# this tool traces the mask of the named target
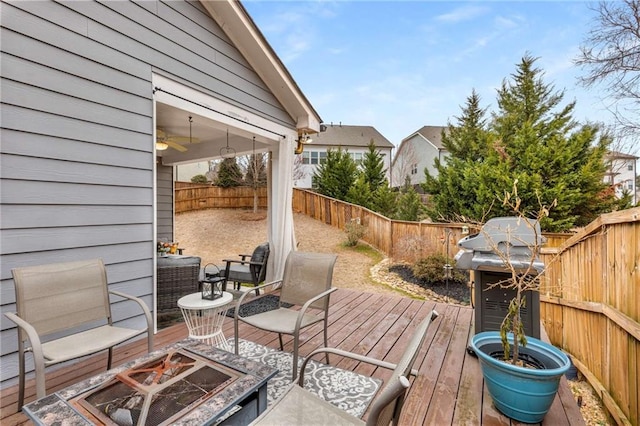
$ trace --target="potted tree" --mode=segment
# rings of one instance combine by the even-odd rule
[[[521,252],[516,255],[511,253],[509,245],[491,243],[493,252],[499,256],[506,271],[506,279],[493,285],[515,291],[499,330],[480,332],[473,337],[470,344],[472,350],[478,356],[486,385],[496,408],[510,418],[527,423],[538,423],[544,418],[555,398],[561,377],[571,366],[568,356],[552,345],[534,337],[525,335],[521,312],[526,300],[524,296],[527,291],[540,291],[540,276],[544,271],[540,266],[539,257],[541,246],[544,240],[540,234],[540,220],[549,214],[549,207],[541,206],[538,212],[532,216],[522,211],[515,183],[513,193],[505,196],[503,203],[512,209],[517,217],[520,227],[525,226],[534,237],[526,239],[528,249],[524,259]],[[521,238],[517,234],[511,238]]]

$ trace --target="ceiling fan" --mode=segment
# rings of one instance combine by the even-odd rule
[[[191,135],[191,129],[192,117],[189,117],[190,131],[190,136],[178,136],[169,134],[161,128],[157,128],[156,137],[156,149],[161,150],[165,150],[170,147],[180,152],[186,152],[187,148],[185,144],[187,145],[193,143],[198,143],[201,141],[197,138],[193,138]]]

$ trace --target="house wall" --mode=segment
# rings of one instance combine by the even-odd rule
[[[190,182],[193,177],[197,175],[206,175],[209,171],[209,161],[203,161],[201,162],[178,165],[176,167],[176,181],[185,182]]]
[[[156,194],[157,194],[156,209],[157,214],[156,225],[157,241],[174,241],[174,188],[173,171],[175,169],[171,166],[164,166],[158,162],[156,172],[157,185]]]
[[[1,86],[0,209],[0,291],[2,312],[15,311],[15,297],[11,271],[13,267],[98,257],[105,260],[110,288],[124,291],[140,297],[152,308],[155,275],[154,216],[155,160],[152,73],[158,73],[290,128],[295,128],[294,122],[198,1],[143,2],[17,1],[1,4]],[[0,315],[0,378],[3,387],[17,381],[17,333],[12,323]],[[167,182],[172,181],[163,168],[158,168],[158,215],[157,230],[160,236],[171,233]],[[144,320],[131,302],[113,304],[114,318],[122,325],[140,326]]]
[[[610,169],[605,177],[605,182],[615,186],[616,197],[621,198],[625,191],[632,195],[632,203],[635,205],[639,201],[637,196],[636,179],[637,174],[636,167],[636,158],[632,156],[622,157],[613,158],[610,165]]]
[[[312,188],[312,178],[315,173],[318,166],[317,164],[303,164],[302,158],[304,154],[300,154],[296,156],[294,168],[294,186],[300,188],[307,189]],[[391,161],[391,149],[383,148],[377,148],[379,152],[383,155],[383,163],[386,171],[385,175],[388,180],[390,179]],[[336,150],[339,147],[315,144],[311,144],[304,147],[304,151],[307,152],[325,153],[330,149]],[[368,151],[368,147],[363,147],[347,146],[349,147],[341,147],[350,153],[362,157]]]
[[[437,176],[438,173],[434,166],[435,159],[438,158],[442,161],[449,155],[446,151],[440,150],[419,134],[416,134],[411,137],[403,141],[393,161],[392,172],[392,187],[399,187],[404,185],[406,176],[410,177],[411,184],[415,186],[425,181],[425,175],[424,170],[427,168],[432,176]]]

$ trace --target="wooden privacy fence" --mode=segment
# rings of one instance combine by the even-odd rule
[[[546,267],[541,295],[541,318],[551,341],[571,354],[575,365],[585,376],[600,396],[610,412],[619,424],[638,425],[640,420],[640,304],[640,207],[603,215],[569,239],[558,248],[545,250],[544,259]]]
[[[184,182],[175,182],[175,212],[180,213],[195,210],[214,208],[253,208],[254,198],[254,192],[253,188],[247,187],[237,187],[225,188],[202,184],[196,184]],[[257,189],[258,199],[258,207],[263,209],[267,207],[267,191],[266,187],[261,187]]]
[[[337,200],[308,190],[294,189],[293,198],[293,210],[310,216],[327,224],[343,229],[349,221],[355,220],[366,226],[366,233],[363,240],[395,260],[411,263],[434,253],[442,254],[449,257],[454,257],[458,250],[457,242],[466,235],[478,232],[479,228],[472,225],[460,223],[429,223],[393,220],[360,206]],[[552,247],[560,245],[569,238],[570,234],[545,234],[547,241],[546,246]]]

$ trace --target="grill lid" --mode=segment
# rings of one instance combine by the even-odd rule
[[[461,249],[455,256],[456,265],[457,269],[464,269],[496,271],[503,271],[508,268],[503,259],[506,256],[512,266],[517,270],[532,272],[531,267],[539,274],[545,266],[537,257],[531,262],[532,247],[542,245],[546,240],[541,234],[539,221],[532,221],[519,217],[497,217],[487,221],[479,233],[467,236],[458,241],[458,245]]]

